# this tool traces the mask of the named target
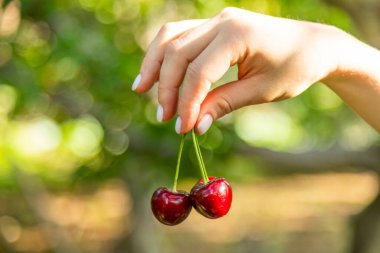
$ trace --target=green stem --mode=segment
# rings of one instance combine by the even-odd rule
[[[172,191],[175,192],[177,191],[177,184],[179,173],[179,171],[181,159],[183,149],[185,138],[186,135],[184,134],[181,139],[179,150],[177,161],[176,169],[175,174],[174,182]]]
[[[200,158],[200,160],[202,164],[202,168],[205,175],[207,179],[208,182],[208,177],[205,165],[202,154],[198,140],[198,139],[199,138],[195,137],[196,144]]]
[[[199,165],[199,166],[202,176],[204,183],[207,183],[209,181],[207,175],[207,174],[205,170],[204,164],[202,159],[201,156],[199,145],[197,141],[197,139],[193,128],[192,133],[192,137],[194,146],[194,150],[196,154]]]

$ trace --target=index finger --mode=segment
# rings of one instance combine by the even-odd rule
[[[178,118],[175,127],[177,133],[185,133],[191,130],[195,125],[199,115],[200,107],[208,93],[211,87],[211,85],[223,76],[231,65],[235,64],[232,55],[233,51],[231,44],[227,42],[226,38],[219,34],[215,38],[209,45],[189,66],[186,73],[183,84],[183,88],[179,99],[178,110]]]
[[[159,74],[165,53],[166,47],[170,42],[181,36],[184,32],[205,22],[205,19],[200,19],[196,20],[186,20],[175,22],[168,23],[163,26],[158,33],[149,46],[146,54],[143,60],[139,74],[136,78],[134,83],[131,89],[139,93],[144,92],[150,89],[159,78]]]

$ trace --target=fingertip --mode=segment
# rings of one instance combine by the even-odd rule
[[[162,83],[160,83],[158,89],[158,101],[160,106],[162,106],[163,113],[162,117],[162,121],[167,121],[169,120],[175,115],[177,107],[178,95],[178,90],[177,88],[173,89],[169,89],[165,88],[162,87]]]
[[[195,124],[191,125],[187,122],[186,118],[184,118],[180,116],[178,116],[176,120],[175,127],[175,131],[179,134],[184,134],[190,131],[194,128],[194,125]]]
[[[160,62],[156,61],[157,62],[153,62],[148,65],[144,61],[140,69],[140,73],[137,76],[132,86],[132,90],[138,93],[142,93],[146,92],[152,88],[158,80],[159,79],[159,75],[160,67],[161,67]]]
[[[139,86],[141,82],[141,73],[139,73],[135,79],[131,87],[132,91],[137,91],[137,89]]]
[[[175,113],[175,109],[177,108],[173,107],[165,107],[165,109],[163,109],[163,115],[162,122],[164,122],[168,121],[172,119]]]
[[[199,121],[196,125],[196,129],[199,135],[202,135],[208,131],[211,126],[213,122],[214,121],[212,116],[210,115],[212,114],[207,113],[202,116]]]
[[[187,103],[183,102],[178,104],[178,114],[181,119],[181,133],[186,133],[192,130],[195,126],[196,125],[200,110],[200,105],[196,103]]]
[[[162,122],[163,120],[164,111],[163,107],[159,104],[157,108],[156,117],[156,119],[158,122]]]
[[[146,75],[144,73],[144,75],[140,72],[136,77],[131,87],[131,90],[137,93],[143,93],[147,91],[153,86],[154,82],[155,81],[148,80]]]
[[[177,134],[181,134],[182,132],[181,133],[182,129],[182,121],[181,117],[177,117],[177,119],[175,125],[175,130]]]

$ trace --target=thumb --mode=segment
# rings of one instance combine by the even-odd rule
[[[218,87],[209,92],[202,104],[196,125],[197,134],[204,134],[210,127],[214,121],[231,112],[244,106],[266,102],[262,95],[263,85],[257,82],[254,77],[247,79],[234,81]]]

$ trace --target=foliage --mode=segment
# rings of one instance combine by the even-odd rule
[[[12,2],[7,5],[3,4],[3,20],[14,24],[11,28],[3,26],[0,48],[1,62],[0,76],[1,118],[1,181],[4,186],[12,180],[9,165],[10,160],[26,171],[36,173],[49,181],[66,184],[78,179],[78,175],[102,178],[112,170],[115,159],[141,159],[131,141],[138,133],[137,141],[161,148],[147,155],[152,161],[161,160],[150,156],[162,156],[165,150],[172,157],[176,151],[178,139],[173,130],[173,122],[159,126],[155,121],[155,108],[154,91],[148,96],[139,96],[130,91],[129,87],[137,73],[146,47],[161,25],[169,21],[193,18],[210,17],[226,6],[236,6],[269,14],[329,23],[339,26],[351,32],[355,30],[349,17],[339,9],[327,6],[319,1],[296,1],[290,0],[264,1],[165,1],[155,0],[125,1],[68,0],[64,1],[36,1]],[[320,83],[301,96],[290,101],[244,109],[220,120],[200,142],[207,150],[208,163],[228,171],[219,160],[228,161],[237,157],[229,152],[231,145],[237,137],[253,145],[266,146],[274,149],[299,151],[314,148],[323,148],[338,142],[350,148],[365,148],[376,140],[376,135],[364,124],[349,112],[340,99]],[[155,167],[161,172],[172,172],[169,167],[174,167],[160,161],[147,165],[146,169]],[[232,69],[221,82],[236,75]],[[248,172],[242,168],[242,175]]]

